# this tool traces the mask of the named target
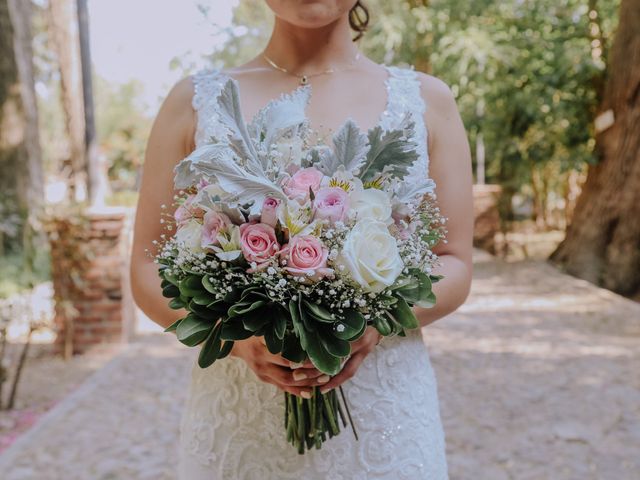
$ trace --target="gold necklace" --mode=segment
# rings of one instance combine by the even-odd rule
[[[344,70],[353,66],[360,58],[360,52],[358,52],[354,58],[348,65],[341,69],[336,69],[332,67],[323,71],[315,73],[309,74],[300,75],[296,74],[281,66],[276,63],[271,59],[264,53],[262,55],[265,60],[274,68],[287,74],[297,77],[299,80],[301,85],[305,85],[308,84],[309,79],[313,77],[325,74],[329,74]]]

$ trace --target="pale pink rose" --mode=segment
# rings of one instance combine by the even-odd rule
[[[261,212],[261,223],[263,223],[275,227],[277,222],[277,210],[280,204],[280,200],[272,197],[268,197],[264,200]]]
[[[340,187],[325,187],[318,190],[313,203],[314,213],[314,217],[318,219],[325,219],[334,222],[343,220],[349,207],[349,200],[348,193]]]
[[[232,223],[228,216],[223,213],[215,211],[209,211],[204,216],[203,223],[202,246],[203,248],[209,245],[218,245],[219,243],[217,238],[220,230],[228,226]]]
[[[323,178],[323,174],[313,166],[296,171],[283,187],[285,193],[291,198],[307,198],[310,189],[315,193],[318,189]]]
[[[192,204],[195,199],[195,195],[189,195],[181,205],[175,210],[174,214],[174,218],[177,224],[180,225],[195,217],[202,218],[204,212],[201,208],[192,206]]]
[[[329,276],[333,274],[333,270],[327,267],[328,250],[319,239],[311,235],[299,235],[293,237],[280,253],[285,270],[295,276],[303,276],[308,279],[316,281],[325,276]]]
[[[276,238],[274,228],[269,225],[258,223],[251,224],[247,223],[240,226],[240,243],[242,252],[246,260],[251,263],[254,262],[259,265],[266,262],[280,250],[280,246]]]

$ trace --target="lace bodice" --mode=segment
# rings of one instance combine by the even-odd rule
[[[410,182],[421,182],[428,177],[429,158],[428,153],[428,136],[424,118],[426,107],[425,102],[421,94],[420,82],[416,71],[412,68],[404,68],[393,66],[384,66],[388,73],[385,83],[387,94],[386,107],[380,118],[378,123],[383,129],[388,130],[398,125],[406,112],[411,112],[415,125],[415,139],[418,146],[419,157],[411,168],[408,178]],[[212,138],[219,138],[224,137],[224,128],[217,119],[217,96],[222,88],[225,81],[230,78],[218,70],[206,69],[193,75],[194,93],[192,104],[198,116],[195,138],[196,147],[210,143]],[[283,94],[280,98],[274,99],[256,113],[254,119],[263,114],[276,103],[291,98],[291,94]],[[300,88],[312,88],[308,85]]]
[[[412,330],[404,337],[387,338],[365,359],[354,377],[343,385],[359,436],[357,442],[348,428],[322,445],[322,449],[299,455],[286,441],[283,428],[284,414],[283,393],[274,386],[261,382],[242,360],[234,357],[224,359],[203,370],[194,362],[188,400],[181,423],[179,478],[183,480],[425,480],[444,480],[448,478],[445,451],[445,440],[440,417],[436,380],[420,331]],[[409,182],[426,182],[428,172],[427,133],[424,122],[425,105],[420,92],[420,83],[415,70],[388,66],[387,91],[387,107],[378,124],[385,130],[393,128],[408,111],[413,115],[420,156],[411,168]],[[192,104],[198,115],[196,146],[201,146],[225,135],[217,118],[217,96],[225,78],[219,71],[207,70],[194,75],[195,92]],[[274,101],[287,101],[288,95]]]

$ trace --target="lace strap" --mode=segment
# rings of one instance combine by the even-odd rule
[[[415,138],[418,145],[419,157],[409,170],[411,180],[422,181],[428,177],[429,160],[428,151],[428,133],[424,120],[424,116],[427,106],[421,93],[421,85],[418,75],[413,66],[406,68],[395,66],[388,67],[390,73],[389,84],[389,113],[398,122],[407,111],[411,112],[415,125]]]
[[[192,100],[192,106],[197,114],[197,123],[195,137],[195,141],[196,147],[212,142],[215,137],[220,138],[220,124],[217,120],[217,98],[222,86],[222,76],[220,70],[208,68],[197,72],[191,77],[194,87],[194,92]]]

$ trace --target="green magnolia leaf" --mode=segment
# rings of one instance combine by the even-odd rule
[[[366,321],[361,313],[356,310],[350,309],[344,312],[342,319],[333,325],[333,335],[339,339],[353,341],[361,336],[364,332],[366,328]]]
[[[247,330],[253,331],[256,335],[261,328],[270,324],[272,320],[267,309],[252,312],[241,317],[242,322]]]
[[[173,298],[169,303],[169,307],[172,309],[177,310],[185,307],[185,303],[179,298]]]
[[[234,343],[233,341],[225,341],[223,344],[221,349],[218,355],[218,359],[221,359],[227,357],[230,353],[233,347]]]
[[[220,333],[221,329],[221,323],[219,322],[210,332],[199,354],[198,363],[201,368],[205,368],[213,364],[218,357],[221,347]]]
[[[195,346],[205,340],[213,326],[213,322],[210,320],[206,320],[190,313],[176,328],[176,334],[179,341],[188,346]]]
[[[222,340],[233,341],[239,340],[243,340],[253,336],[253,332],[245,329],[244,325],[240,319],[228,319],[222,322],[221,334],[220,336]]]
[[[359,176],[363,182],[374,179],[382,173],[387,172],[401,180],[407,175],[409,167],[417,160],[418,156],[415,143],[410,139],[414,138],[413,132],[415,128],[415,124],[411,119],[408,111],[397,129],[384,131],[380,125],[368,131],[369,148],[366,159],[360,170]]]
[[[283,358],[293,362],[300,363],[304,361],[307,357],[306,353],[301,347],[299,338],[294,334],[288,334],[284,336],[283,342],[283,346],[281,354]]]
[[[322,329],[318,331],[318,336],[322,345],[327,352],[334,356],[339,357],[344,357],[348,356],[351,352],[351,347],[349,341],[343,340],[334,336],[330,334],[325,333]]]
[[[195,298],[189,303],[188,310],[197,315],[203,318],[211,320],[211,319],[216,318],[216,312],[208,308],[207,306],[196,303]]]
[[[241,302],[234,305],[228,310],[228,317],[244,316],[251,312],[261,309],[268,303],[264,300],[260,300],[251,303],[247,303]]]
[[[199,294],[203,291],[202,287],[202,283],[200,277],[193,275],[189,275],[179,282],[179,290],[182,295],[189,297],[194,297]]]
[[[392,327],[388,319],[381,315],[381,316],[374,318],[373,323],[374,328],[383,336],[387,336],[391,335],[392,331]]]
[[[407,303],[404,299],[398,299],[398,301],[390,312],[396,322],[404,328],[417,328],[419,324],[415,315]]]
[[[174,298],[179,296],[180,294],[179,288],[169,282],[167,282],[167,285],[163,288],[162,293],[163,296],[167,298]]]
[[[204,275],[201,280],[202,284],[202,285],[209,293],[214,294],[218,293],[214,286],[209,279],[209,278],[211,278],[206,275]]]
[[[276,308],[274,311],[274,331],[277,337],[281,340],[283,339],[286,331],[288,318],[289,318],[288,314],[280,308]]]
[[[213,295],[207,292],[202,291],[197,293],[197,294],[193,296],[193,302],[199,305],[203,305],[206,306],[216,301],[216,297]]]
[[[309,314],[319,321],[322,322],[332,323],[335,322],[335,318],[333,318],[331,313],[327,309],[322,306],[315,303],[304,300],[302,302],[302,308],[305,309],[305,313]]]
[[[340,371],[341,365],[341,359],[339,356],[335,356],[328,352],[323,345],[318,335],[313,335],[308,337],[306,351],[311,361],[316,368],[322,372],[329,375],[335,375]]]
[[[423,297],[417,302],[415,304],[420,307],[425,308],[432,308],[436,303],[436,297],[433,291],[430,291],[429,294]]]
[[[307,331],[302,321],[301,317],[299,301],[290,300],[289,305],[289,309],[292,321],[293,329],[296,335],[303,350],[306,350],[308,338]]]
[[[183,319],[182,318],[177,320],[170,325],[164,329],[164,332],[170,332],[175,331],[177,327]]]
[[[277,336],[274,328],[270,328],[266,330],[264,337],[267,348],[271,354],[278,354],[282,351],[283,345],[283,340]]]

